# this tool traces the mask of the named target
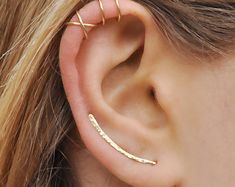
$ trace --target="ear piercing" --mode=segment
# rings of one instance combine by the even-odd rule
[[[134,155],[129,153],[123,149],[112,140],[102,129],[99,125],[95,118],[92,114],[89,114],[88,116],[91,124],[96,130],[103,139],[112,147],[117,151],[122,154],[128,158],[137,162],[145,164],[156,165],[157,163],[157,162],[145,159],[135,156]]]
[[[72,21],[66,23],[66,25],[71,25],[80,26],[83,31],[84,35],[87,40],[88,37],[88,32],[86,28],[87,27],[92,27],[90,28],[98,26],[97,24],[84,23],[78,11],[76,11],[77,19],[78,17],[78,22]],[[102,18],[102,25],[105,25],[106,21],[105,17],[104,8],[103,4],[101,0],[98,0],[99,6],[101,10]],[[118,10],[118,22],[120,22],[121,18],[121,11],[120,7],[119,0],[115,0],[116,5]]]

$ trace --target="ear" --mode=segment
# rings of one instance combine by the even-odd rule
[[[118,13],[115,1],[103,0],[104,11],[106,19],[106,24],[97,26],[89,31],[87,40],[83,40],[84,34],[81,27],[71,26],[67,27],[62,38],[60,48],[60,67],[64,86],[78,129],[87,148],[94,156],[98,160],[111,172],[123,181],[133,186],[152,186],[156,187],[161,186],[175,186],[180,182],[181,174],[181,165],[178,158],[173,136],[172,132],[167,123],[167,111],[161,103],[161,96],[159,95],[157,99],[154,93],[158,94],[157,87],[157,82],[153,75],[161,70],[155,65],[167,55],[166,48],[168,48],[164,39],[149,12],[142,6],[132,1],[126,0],[120,0],[120,9],[122,14],[122,18],[120,22],[116,22]],[[102,128],[116,143],[129,152],[140,157],[156,161],[157,159],[157,164],[153,166],[136,162],[122,155],[105,142],[90,123],[88,116],[89,112],[94,115]],[[93,1],[83,7],[79,12],[85,23],[96,24],[102,22],[102,16],[98,1]],[[76,15],[72,19],[72,21],[77,21]]]

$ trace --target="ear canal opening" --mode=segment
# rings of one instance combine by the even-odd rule
[[[152,87],[150,87],[149,90],[149,96],[154,100],[156,100],[157,96],[156,98],[156,90]]]

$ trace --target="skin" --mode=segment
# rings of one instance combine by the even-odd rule
[[[185,178],[185,186],[234,186],[234,182],[233,175],[235,167],[235,160],[234,142],[235,138],[234,134],[235,130],[234,124],[235,120],[234,116],[235,112],[235,108],[232,104],[235,102],[234,91],[234,86],[235,81],[233,77],[234,71],[234,58],[217,62],[213,62],[209,65],[207,61],[192,65],[185,64],[177,66],[172,64],[173,69],[167,71],[172,73],[173,77],[162,75],[164,79],[168,82],[169,87],[163,88],[170,95],[174,92],[173,100],[168,104],[171,109],[172,123],[175,127],[179,141],[178,144],[181,150],[187,170],[187,175]]]
[[[69,144],[69,158],[75,176],[79,177],[83,186],[124,186],[169,187],[175,186],[186,187],[208,187],[235,186],[234,174],[235,170],[235,152],[234,147],[235,135],[235,94],[235,77],[235,54],[221,58],[199,59],[172,48],[156,26],[148,12],[142,7],[134,2],[121,0],[120,3],[123,14],[129,15],[120,23],[112,21],[91,31],[88,40],[82,41],[82,31],[75,27],[67,28],[61,41],[60,58],[60,64],[64,86],[79,131],[86,146],[85,150],[79,150]],[[136,155],[158,161],[156,166],[150,166],[134,162],[121,155],[104,142],[89,123],[86,115],[90,112],[94,113],[103,128],[108,135],[123,148]],[[98,8],[98,4],[93,3],[83,9],[85,21],[94,23],[97,18],[94,7]],[[115,5],[108,1],[104,1],[107,18],[115,15]],[[137,50],[144,46],[143,53]],[[129,57],[136,51],[134,58]]]

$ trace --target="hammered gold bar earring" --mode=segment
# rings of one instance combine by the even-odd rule
[[[99,125],[95,118],[93,114],[89,114],[88,116],[91,124],[96,130],[103,139],[113,148],[120,153],[128,158],[137,162],[145,164],[155,165],[158,163],[155,161],[153,161],[142,158],[135,156],[132,154],[128,152],[123,149],[110,138],[102,129]]]
[[[76,11],[77,19],[78,17],[78,22],[72,21],[66,23],[66,25],[69,25],[80,26],[83,31],[84,35],[87,40],[88,37],[88,32],[86,28],[87,27],[92,27],[90,28],[98,26],[97,24],[84,23],[78,11]],[[98,0],[99,6],[101,10],[102,21],[102,25],[105,25],[106,21],[105,17],[104,8],[103,4],[101,0]],[[120,22],[121,18],[121,11],[120,7],[119,0],[115,0],[116,5],[118,10],[118,22]]]

